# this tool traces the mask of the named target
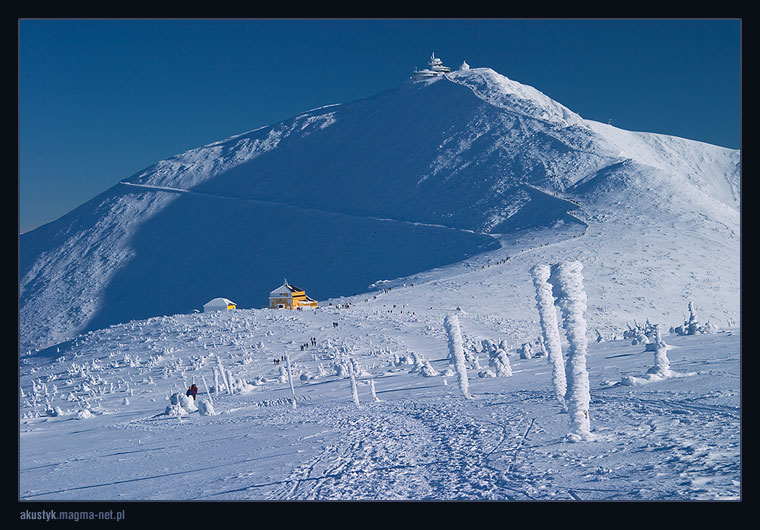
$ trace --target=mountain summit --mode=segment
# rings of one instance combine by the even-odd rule
[[[584,119],[536,89],[514,81],[490,69],[464,66],[413,78],[395,88],[364,99],[310,110],[290,119],[194,149],[159,162],[126,179],[57,220],[20,236],[20,343],[23,350],[38,350],[69,339],[83,331],[140,318],[193,311],[215,297],[229,297],[241,308],[261,308],[283,276],[294,279],[318,300],[366,292],[376,281],[400,278],[455,264],[483,264],[496,255],[507,263],[491,276],[500,286],[481,290],[477,304],[510,319],[531,321],[534,307],[527,270],[538,260],[583,259],[589,279],[590,321],[597,325],[619,325],[632,315],[680,315],[689,299],[695,299],[705,315],[722,322],[738,319],[739,281],[739,152],[681,138],[628,131]]]

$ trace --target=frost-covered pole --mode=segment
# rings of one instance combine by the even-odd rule
[[[377,397],[376,392],[374,379],[371,379],[370,382],[371,395],[373,399],[375,402],[379,402],[381,400]]]
[[[219,381],[218,372],[216,368],[213,368],[214,379],[215,385],[215,391],[217,398],[219,395]]]
[[[213,408],[213,401],[211,397],[211,394],[205,380],[205,378],[202,374],[201,377],[202,380],[208,396],[212,406]]]
[[[688,336],[689,335],[697,334],[699,325],[697,316],[696,311],[696,307],[693,301],[690,301],[688,305],[689,313],[689,319],[686,327]]]
[[[656,331],[654,358],[654,366],[649,371],[649,373],[654,373],[661,376],[666,377],[670,376],[672,374],[670,367],[669,360],[667,356],[667,346],[662,339],[660,332],[659,325],[654,326]]]
[[[293,410],[296,410],[296,396],[295,394],[293,380],[289,356],[286,352],[285,356],[286,360],[288,377],[293,397]]]
[[[587,297],[583,287],[581,271],[583,267],[579,260],[552,265],[549,281],[552,285],[563,319],[563,325],[569,344],[566,365],[567,385],[566,400],[570,417],[571,435],[587,440],[594,438],[590,430],[589,412],[590,394],[588,373],[586,367],[587,339],[586,335],[587,327],[585,316]]]
[[[562,407],[566,408],[565,397],[567,388],[564,361],[562,354],[558,324],[551,283],[548,283],[551,268],[547,265],[536,265],[531,271],[536,292],[536,299],[544,344],[548,353],[548,360],[552,365],[552,380],[556,396]]]
[[[352,390],[352,394],[353,400],[357,408],[361,407],[360,406],[358,392],[355,378],[354,371],[353,363],[349,361],[348,364],[350,378]]]
[[[449,356],[454,359],[460,388],[465,398],[471,399],[468,383],[467,372],[465,361],[461,331],[459,324],[459,320],[457,315],[449,315],[444,320],[444,326],[448,335]]]
[[[218,367],[223,384],[224,384],[228,394],[231,394],[231,388],[229,384],[228,383],[226,372],[224,368],[220,357],[217,357]]]

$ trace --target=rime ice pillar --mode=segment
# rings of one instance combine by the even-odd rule
[[[587,297],[583,287],[581,271],[583,267],[579,260],[552,265],[549,281],[553,287],[553,291],[562,314],[563,324],[569,344],[566,363],[567,389],[565,397],[570,417],[571,436],[587,440],[594,438],[590,431],[589,410],[590,394],[588,373],[586,367],[587,339],[586,335],[587,327],[585,316]]]
[[[468,382],[462,336],[457,315],[449,315],[444,320],[444,326],[448,335],[448,344],[450,357],[455,360],[455,366],[458,377],[460,389],[467,399],[471,399]]]
[[[348,362],[348,366],[350,377],[352,392],[352,396],[354,403],[357,408],[360,408],[360,404],[356,382],[355,375],[354,367],[352,362]]]
[[[531,271],[536,292],[536,299],[544,343],[548,352],[548,359],[552,366],[552,379],[556,397],[564,409],[566,407],[565,396],[567,388],[565,370],[558,325],[551,284],[549,283],[550,269],[549,265],[536,265]]]
[[[287,373],[293,398],[292,407],[295,411],[297,407],[296,400],[296,393],[295,395],[293,380],[289,355],[286,353],[285,355],[287,367]]]
[[[668,377],[672,375],[669,361],[667,354],[668,347],[664,342],[661,336],[659,325],[655,325],[656,332],[654,358],[654,366],[648,370],[648,373],[658,375],[664,377]]]

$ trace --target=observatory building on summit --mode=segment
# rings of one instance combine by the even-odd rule
[[[419,70],[415,69],[411,78],[413,80],[417,80],[440,76],[450,72],[452,70],[443,64],[441,59],[436,57],[433,52],[428,63],[430,68]]]

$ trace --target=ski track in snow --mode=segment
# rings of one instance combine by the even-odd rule
[[[438,499],[442,498],[475,499],[502,499],[511,497],[513,488],[503,484],[499,470],[487,465],[491,454],[504,443],[505,437],[502,432],[515,426],[501,426],[497,429],[462,415],[455,405],[432,408],[405,401],[394,404],[371,404],[365,413],[340,421],[337,426],[341,433],[338,444],[328,446],[316,457],[295,469],[284,486],[275,491],[271,498],[315,500],[328,499]]]
[[[147,189],[154,191],[160,191],[181,193],[217,199],[241,201],[246,202],[290,207],[306,211],[332,214],[346,217],[366,219],[361,217],[345,213],[326,210],[317,208],[301,206],[280,201],[274,201],[266,199],[256,199],[222,195],[203,192],[199,192],[185,189],[134,183],[123,181],[119,183],[131,187]],[[423,226],[467,233],[484,235],[496,237],[492,234],[476,232],[472,230],[456,228],[438,224],[396,220],[396,219],[368,216],[365,218],[383,222],[398,223],[417,226]]]

